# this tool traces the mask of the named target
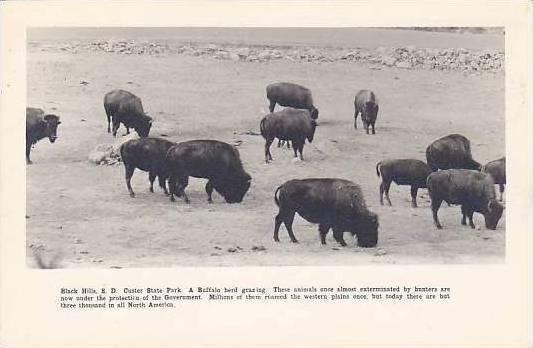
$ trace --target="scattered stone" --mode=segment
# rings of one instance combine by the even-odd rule
[[[229,248],[228,247],[227,252],[233,253],[237,252],[237,249],[235,248]]]
[[[261,245],[262,246],[252,246],[251,250],[254,251],[266,251],[266,248],[265,247]]]

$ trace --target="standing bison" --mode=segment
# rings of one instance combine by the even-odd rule
[[[427,162],[432,171],[435,171],[439,169],[467,169],[480,170],[481,165],[472,158],[470,142],[465,136],[458,134],[450,134],[435,141],[426,148],[426,156]]]
[[[481,171],[490,174],[495,184],[499,184],[500,199],[498,200],[503,201],[503,195],[505,187],[506,181],[506,156],[502,157],[502,158],[488,162],[481,169]]]
[[[461,224],[466,225],[466,217],[468,217],[470,227],[475,228],[473,221],[473,213],[476,212],[482,213],[485,219],[485,224],[488,229],[496,229],[497,224],[501,217],[504,207],[496,200],[494,186],[494,182],[491,177],[487,174],[471,170],[461,169],[450,169],[431,173],[427,179],[427,186],[431,201],[431,206],[435,225],[438,229],[442,228],[438,218],[437,213],[443,200],[450,204],[456,204],[461,205],[462,218]]]
[[[126,184],[131,197],[135,196],[131,186],[131,178],[136,168],[149,172],[150,192],[153,192],[153,186],[156,176],[158,177],[159,185],[168,196],[166,185],[166,180],[168,177],[168,171],[165,159],[168,151],[175,143],[164,139],[147,137],[130,140],[121,145],[120,150],[121,157],[124,164]]]
[[[383,194],[384,192],[389,205],[392,205],[389,196],[389,192],[390,186],[393,181],[398,185],[410,185],[411,187],[412,206],[417,207],[416,197],[419,188],[426,188],[426,180],[431,171],[428,165],[422,161],[414,159],[395,159],[391,160],[385,160],[376,164],[376,173],[379,178],[381,173],[382,181],[380,185],[380,202],[383,206]]]
[[[121,122],[125,126],[128,134],[129,134],[129,128],[134,128],[140,137],[148,137],[152,123],[152,118],[145,114],[142,106],[141,99],[129,92],[124,90],[113,90],[105,95],[104,100],[104,108],[107,116],[108,126],[108,134],[110,131],[110,121],[112,121],[113,128],[112,129],[113,135],[115,137]]]
[[[359,113],[361,113],[361,118],[366,134],[369,134],[369,126],[373,127],[372,128],[372,134],[375,134],[375,124],[379,108],[377,99],[373,91],[367,90],[361,90],[355,95],[354,106],[355,110],[354,115],[354,128],[357,128],[357,118]]]
[[[270,84],[266,87],[267,97],[270,103],[269,108],[271,114],[274,110],[276,103],[282,106],[291,107],[298,109],[305,109],[309,111],[311,118],[315,120],[318,119],[318,109],[313,104],[313,100],[311,92],[309,89],[294,83],[282,82]]]
[[[26,164],[32,164],[30,157],[30,153],[32,146],[42,139],[48,137],[50,142],[53,143],[57,140],[57,127],[61,122],[58,116],[51,114],[46,115],[42,109],[37,108],[27,107],[26,110]]]
[[[272,158],[270,151],[270,146],[276,137],[280,140],[292,141],[294,157],[297,157],[297,152],[300,152],[300,159],[303,160],[303,149],[306,139],[311,143],[313,140],[317,124],[310,116],[307,110],[302,110],[291,108],[286,108],[280,111],[271,113],[263,118],[260,123],[260,130],[261,134],[265,140],[265,162],[268,163]]]
[[[341,246],[346,246],[342,233],[346,231],[357,236],[359,247],[376,247],[378,240],[378,216],[367,209],[360,187],[352,182],[341,179],[320,178],[316,179],[291,180],[278,187],[274,195],[275,201],[279,208],[279,212],[275,217],[274,240],[279,243],[279,228],[283,221],[293,244],[298,242],[293,233],[292,226],[295,213],[297,213],[307,221],[319,224],[320,239],[322,244],[326,244],[326,235],[331,227],[335,239]]]
[[[228,203],[240,203],[250,186],[251,176],[243,170],[239,153],[236,148],[226,143],[214,140],[193,140],[179,143],[170,148],[166,156],[166,160],[170,175],[169,180],[170,200],[175,202],[174,195],[183,196],[186,203],[191,202],[184,190],[188,184],[189,176],[208,179],[205,189],[208,196],[208,202],[211,203],[213,189],[220,193]]]

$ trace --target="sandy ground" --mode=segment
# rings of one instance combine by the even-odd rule
[[[334,265],[432,263],[484,263],[503,262],[505,254],[505,217],[501,219],[496,231],[485,230],[482,215],[475,214],[476,231],[460,225],[460,208],[443,206],[439,213],[444,230],[434,228],[426,190],[419,190],[419,209],[410,208],[409,187],[391,186],[392,207],[379,205],[379,180],[375,172],[376,162],[388,158],[425,158],[425,148],[432,140],[450,133],[462,133],[471,140],[474,158],[483,163],[504,155],[504,73],[471,76],[460,73],[382,68],[378,70],[352,62],[312,63],[277,61],[266,63],[249,63],[180,56],[128,56],[99,53],[77,54],[46,52],[31,48],[28,54],[28,104],[61,115],[58,142],[41,141],[32,152],[33,165],[27,167],[27,230],[28,264],[33,265],[33,252],[38,251],[46,261],[59,254],[61,267],[147,267],[272,265]],[[97,166],[88,162],[87,155],[97,144],[114,142],[112,136],[106,132],[107,124],[102,102],[105,93],[114,88],[127,89],[141,97],[146,111],[155,119],[151,136],[166,134],[173,141],[210,138],[231,142],[243,141],[239,148],[245,169],[253,176],[252,185],[242,204],[229,205],[216,193],[213,204],[207,204],[203,180],[192,179],[187,190],[192,202],[189,206],[180,200],[172,204],[158,188],[154,194],[148,191],[147,173],[136,171],[132,181],[137,198],[130,198],[125,185],[123,166]],[[336,177],[349,179],[361,185],[369,208],[380,216],[379,248],[362,249],[345,233],[349,247],[340,248],[329,233],[327,246],[320,246],[317,227],[297,217],[293,228],[300,244],[291,244],[283,225],[280,231],[281,243],[272,241],[273,220],[277,210],[273,198],[274,189],[288,179],[306,177]],[[295,81],[312,89],[320,117],[314,143],[305,145],[303,162],[292,161],[292,150],[272,148],[274,162],[264,165],[263,138],[246,132],[259,132],[259,120],[267,111],[265,85],[278,80]],[[375,136],[366,135],[362,129],[353,130],[353,96],[361,88],[373,88],[381,102]],[[446,33],[409,32],[409,40],[414,45],[419,34],[421,48],[431,34],[437,40]],[[479,34],[479,40],[471,40],[473,47],[486,40],[492,48],[500,45]],[[392,40],[383,33],[376,47]],[[266,251],[252,251],[253,246],[264,246]],[[387,30],[393,38],[399,36],[395,30]]]

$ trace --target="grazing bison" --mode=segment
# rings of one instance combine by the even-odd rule
[[[481,171],[490,174],[495,184],[499,184],[500,199],[498,200],[503,201],[503,195],[505,187],[506,181],[506,158],[505,156],[499,159],[491,161],[482,166]]]
[[[166,157],[167,165],[170,175],[169,180],[170,200],[175,202],[174,195],[179,197],[183,196],[186,203],[190,201],[184,190],[188,184],[188,180],[189,176],[208,179],[205,189],[208,196],[208,202],[212,203],[212,195],[213,189],[220,193],[228,203],[240,203],[250,186],[251,180],[251,176],[244,171],[238,150],[234,147],[226,143],[214,140],[193,140],[179,143],[170,148]]]
[[[359,113],[361,113],[361,118],[362,122],[367,134],[369,134],[369,126],[372,126],[372,134],[375,134],[375,124],[379,108],[377,100],[373,91],[367,90],[361,90],[355,95],[354,105],[355,109],[354,116],[354,128],[357,128],[357,118]]]
[[[113,90],[105,95],[104,100],[104,106],[108,122],[108,134],[110,131],[110,120],[112,120],[113,128],[113,136],[116,136],[117,131],[120,126],[122,122],[126,128],[128,135],[129,133],[129,128],[134,128],[140,137],[148,137],[152,123],[152,118],[145,114],[142,106],[141,99],[129,92],[124,90]]]
[[[279,212],[275,217],[274,240],[279,243],[279,229],[282,222],[284,223],[292,242],[298,242],[293,233],[292,226],[295,213],[297,213],[307,221],[319,224],[320,239],[322,244],[326,244],[325,238],[331,227],[335,240],[343,246],[347,246],[342,233],[346,231],[357,236],[359,247],[375,247],[378,240],[378,216],[367,209],[360,187],[352,182],[341,179],[320,178],[316,179],[291,180],[278,187],[274,195],[275,201],[279,208]]]
[[[433,172],[439,169],[467,169],[480,170],[481,165],[472,158],[470,142],[467,138],[459,134],[451,134],[436,140],[427,147],[426,152],[427,163]]]
[[[57,127],[61,122],[58,116],[51,114],[45,114],[43,110],[38,108],[26,107],[26,164],[32,164],[30,157],[30,152],[33,145],[43,138],[48,137],[50,142],[53,143],[57,140]]]
[[[450,169],[431,173],[427,179],[427,186],[431,201],[431,205],[434,222],[437,228],[441,229],[442,227],[438,219],[437,212],[443,200],[450,204],[456,204],[461,205],[462,218],[461,224],[466,225],[466,217],[468,217],[470,227],[475,228],[473,221],[473,213],[478,212],[484,215],[485,220],[485,224],[488,229],[495,229],[504,209],[502,205],[496,200],[494,186],[494,182],[491,177],[487,174],[471,170],[461,169]]]
[[[426,188],[426,180],[431,171],[428,165],[422,161],[414,159],[395,159],[391,160],[385,160],[376,164],[376,173],[379,178],[381,173],[382,181],[380,185],[380,202],[383,206],[383,194],[384,192],[389,205],[392,205],[389,196],[389,192],[390,186],[393,181],[398,185],[410,185],[411,187],[412,206],[417,208],[416,196],[419,188]]]
[[[280,140],[292,141],[292,145],[294,153],[294,157],[297,157],[297,150],[300,154],[301,161],[303,158],[303,149],[306,139],[311,143],[313,140],[316,128],[316,124],[315,120],[311,119],[308,111],[291,108],[286,108],[280,111],[271,113],[263,118],[260,123],[260,130],[261,134],[266,141],[265,146],[265,163],[272,159],[270,151],[270,146],[276,137]]]
[[[121,157],[124,164],[126,184],[131,197],[135,196],[131,186],[131,178],[136,168],[149,172],[150,192],[153,192],[153,186],[156,176],[158,177],[159,185],[164,191],[167,196],[166,180],[168,177],[168,172],[165,159],[168,151],[175,143],[164,139],[148,137],[145,138],[133,139],[128,141],[121,145],[120,150]]]
[[[269,109],[271,113],[273,112],[276,104],[277,103],[282,106],[291,107],[298,109],[305,109],[309,111],[311,118],[315,120],[318,119],[318,109],[313,104],[312,92],[307,88],[293,83],[283,82],[270,84],[266,87],[267,97],[270,102]]]

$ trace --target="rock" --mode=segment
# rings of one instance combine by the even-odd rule
[[[234,53],[230,53],[229,56],[230,59],[234,61],[238,61],[240,60],[240,56],[238,54]]]
[[[401,68],[409,69],[412,68],[412,67],[411,63],[410,63],[406,61],[401,61],[403,62],[396,62],[396,67]]]

